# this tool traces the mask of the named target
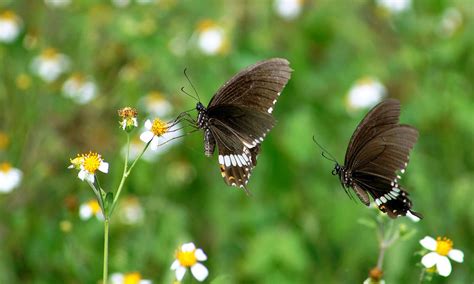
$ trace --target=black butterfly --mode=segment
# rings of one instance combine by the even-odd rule
[[[222,176],[226,184],[242,188],[247,191],[246,186],[252,170],[256,165],[256,159],[260,149],[260,145],[266,135],[275,124],[275,120],[272,115],[273,108],[280,94],[290,78],[292,70],[287,59],[274,58],[262,61],[248,67],[240,72],[223,85],[212,98],[207,108],[199,101],[196,106],[198,112],[197,127],[204,130],[204,147],[206,156],[212,156],[217,145],[219,154],[218,159]]]
[[[400,174],[404,173],[409,159],[409,153],[418,139],[418,130],[408,125],[399,124],[400,104],[398,100],[388,99],[380,103],[371,110],[360,123],[352,136],[346,153],[344,165],[339,165],[337,161],[332,175],[339,175],[340,181],[345,190],[352,188],[361,201],[366,205],[370,205],[369,193],[381,211],[386,213],[392,218],[409,214],[422,218],[421,214],[411,210],[412,204],[407,192],[399,185]]]

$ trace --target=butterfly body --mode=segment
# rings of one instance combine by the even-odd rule
[[[361,122],[351,138],[346,154],[344,165],[336,164],[332,175],[338,175],[342,186],[347,191],[350,187],[365,205],[370,206],[370,195],[380,210],[393,218],[412,214],[421,219],[420,214],[411,210],[412,204],[407,192],[399,186],[399,181],[407,166],[410,152],[418,138],[418,131],[413,127],[407,125],[399,124],[400,104],[397,100],[388,99],[374,107]]]
[[[271,114],[278,97],[289,79],[292,71],[286,59],[275,58],[259,62],[241,71],[219,89],[206,107],[199,101],[195,107],[198,112],[197,127],[204,131],[204,151],[206,156],[212,156],[217,145],[218,151],[218,160],[222,177],[228,185],[239,187],[245,190],[252,170],[256,165],[256,158],[260,151],[260,145],[267,134],[275,124],[275,120]]]

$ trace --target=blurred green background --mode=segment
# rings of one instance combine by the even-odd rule
[[[15,14],[21,31],[14,40],[0,43],[0,130],[9,141],[0,150],[0,162],[7,161],[24,173],[20,187],[0,196],[0,283],[97,283],[101,277],[103,225],[97,219],[81,220],[78,213],[81,204],[94,197],[90,188],[76,177],[78,172],[66,169],[72,156],[91,150],[99,152],[110,165],[110,174],[99,174],[102,185],[109,190],[116,188],[121,175],[123,160],[121,152],[126,139],[118,124],[117,109],[126,106],[138,107],[141,126],[145,118],[152,117],[143,98],[152,92],[159,92],[167,104],[167,120],[197,103],[179,91],[182,86],[191,89],[182,72],[185,66],[205,105],[219,87],[240,69],[257,61],[272,57],[286,57],[295,71],[273,111],[278,123],[267,137],[248,186],[253,196],[225,185],[221,178],[216,157],[209,159],[203,155],[202,132],[189,135],[150,162],[141,161],[127,182],[120,209],[112,221],[110,237],[110,272],[139,271],[143,277],[158,283],[172,283],[173,275],[169,268],[179,243],[192,241],[208,255],[209,282],[228,283],[362,283],[377,260],[378,246],[375,232],[357,222],[361,218],[372,218],[374,211],[348,198],[331,172],[333,163],[323,158],[312,140],[313,135],[342,163],[350,136],[369,108],[350,108],[347,95],[360,78],[375,77],[385,86],[387,96],[400,99],[402,106],[401,121],[419,128],[420,136],[401,184],[409,190],[415,209],[426,217],[418,224],[401,217],[394,222],[416,230],[412,238],[398,243],[388,250],[384,268],[386,283],[416,283],[420,273],[419,240],[426,236],[449,236],[465,254],[464,264],[453,263],[453,273],[447,278],[435,277],[432,283],[472,283],[474,279],[474,208],[473,204],[474,168],[474,79],[474,3],[470,0],[416,0],[405,10],[399,12],[385,8],[378,1],[364,0],[350,1],[336,0],[302,1],[301,11],[289,18],[278,13],[274,1],[186,1],[171,0],[149,1],[73,1],[67,5],[54,5],[53,1],[1,0],[0,12],[8,10]],[[68,69],[49,83],[36,74],[32,62],[48,47],[68,57]],[[77,71],[90,79],[97,85],[96,97],[83,105],[63,95],[63,83]],[[201,46],[202,34],[210,28],[217,28],[217,49],[210,51]],[[120,216],[127,204],[134,204],[143,215],[136,221],[125,222]]]

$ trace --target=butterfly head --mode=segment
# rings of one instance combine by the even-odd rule
[[[332,172],[332,175],[340,175],[341,171],[343,170],[342,166],[341,166],[337,163],[336,163],[334,168]]]
[[[206,109],[202,103],[200,102],[199,101],[196,105],[196,109],[198,112],[205,111]]]

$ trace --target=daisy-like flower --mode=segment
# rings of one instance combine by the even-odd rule
[[[376,2],[379,7],[392,14],[395,14],[403,12],[411,8],[412,1],[410,0],[377,0]]]
[[[102,159],[101,155],[93,152],[89,152],[88,154],[83,154],[79,155],[75,158],[70,160],[71,164],[68,168],[74,168],[79,170],[78,176],[80,180],[85,180],[91,183],[94,183],[96,170],[98,170],[104,173],[108,173],[109,164]]]
[[[53,48],[47,48],[38,56],[34,59],[31,66],[34,73],[47,82],[51,82],[55,80],[63,73],[69,68],[70,63],[69,59],[66,55],[59,53]]]
[[[122,202],[121,203],[119,207],[118,214],[119,218],[124,224],[131,225],[137,224],[143,221],[144,217],[144,212],[142,207],[139,201],[136,197],[128,197]]]
[[[152,122],[148,119],[145,123],[145,127],[147,130],[140,135],[140,140],[147,143],[152,139],[150,146],[151,150],[160,153],[164,153],[170,148],[178,142],[178,138],[182,136],[182,129],[180,124],[178,123],[170,127],[160,120],[156,119]]]
[[[177,259],[171,264],[171,269],[175,271],[176,280],[181,281],[186,273],[187,268],[190,268],[192,274],[197,280],[201,282],[206,279],[208,275],[208,271],[206,267],[197,261],[203,261],[207,260],[207,256],[205,254],[202,249],[197,249],[193,243],[185,243],[178,249],[175,255]]]
[[[120,122],[122,129],[127,131],[128,132],[129,132],[134,128],[138,127],[137,117],[138,113],[136,109],[130,107],[126,107],[119,110],[118,109],[118,114],[122,119]]]
[[[463,17],[460,11],[455,8],[449,8],[443,13],[439,28],[439,33],[444,37],[450,37],[454,35],[462,26],[463,22]]]
[[[94,216],[98,219],[100,220],[104,220],[104,215],[103,217],[102,211],[99,204],[97,200],[93,199],[92,199],[87,202],[80,205],[79,210],[79,215],[82,220],[87,220]]]
[[[447,277],[451,272],[452,268],[450,263],[449,258],[457,262],[462,263],[464,255],[463,252],[457,249],[453,249],[453,242],[449,239],[445,237],[443,238],[439,237],[435,240],[433,237],[426,236],[419,242],[423,247],[431,251],[427,254],[422,257],[421,263],[427,268],[431,268],[435,266],[438,273],[442,276]]]
[[[55,8],[60,8],[68,6],[71,2],[71,0],[46,0],[44,1],[47,6]]]
[[[9,138],[7,134],[1,131],[0,132],[0,151],[4,150],[9,144]]]
[[[21,20],[16,14],[11,11],[6,11],[0,13],[0,42],[10,43],[16,40],[21,30],[22,22]]]
[[[204,53],[208,55],[213,55],[225,53],[228,49],[228,43],[224,29],[212,21],[210,20],[203,20],[198,26],[198,46],[200,50]]]
[[[110,283],[113,284],[150,284],[153,282],[150,280],[146,279],[142,279],[141,273],[137,272],[132,272],[130,273],[114,273],[110,275]]]
[[[274,8],[275,8],[277,14],[281,17],[288,20],[291,20],[297,17],[301,12],[303,4],[303,0],[275,0],[274,4]]]
[[[10,192],[20,184],[22,178],[22,174],[21,170],[12,167],[10,163],[6,162],[2,162],[4,163],[0,163],[0,193],[6,193]]]
[[[68,78],[64,83],[62,88],[62,92],[64,96],[70,98],[74,101],[79,104],[85,104],[92,100],[96,96],[97,92],[97,88],[95,83],[89,78],[83,76],[82,74],[76,73]]]
[[[366,108],[370,108],[374,106],[382,100],[386,95],[386,89],[384,85],[378,80],[374,78],[369,77],[365,77],[356,81],[349,91],[347,97],[347,102],[348,108],[352,110]]]
[[[172,106],[168,100],[163,96],[163,94],[157,91],[154,91],[150,92],[140,100],[139,104],[143,106],[147,113],[150,113],[151,115],[161,117],[165,117],[169,115],[172,111],[173,110]]]

